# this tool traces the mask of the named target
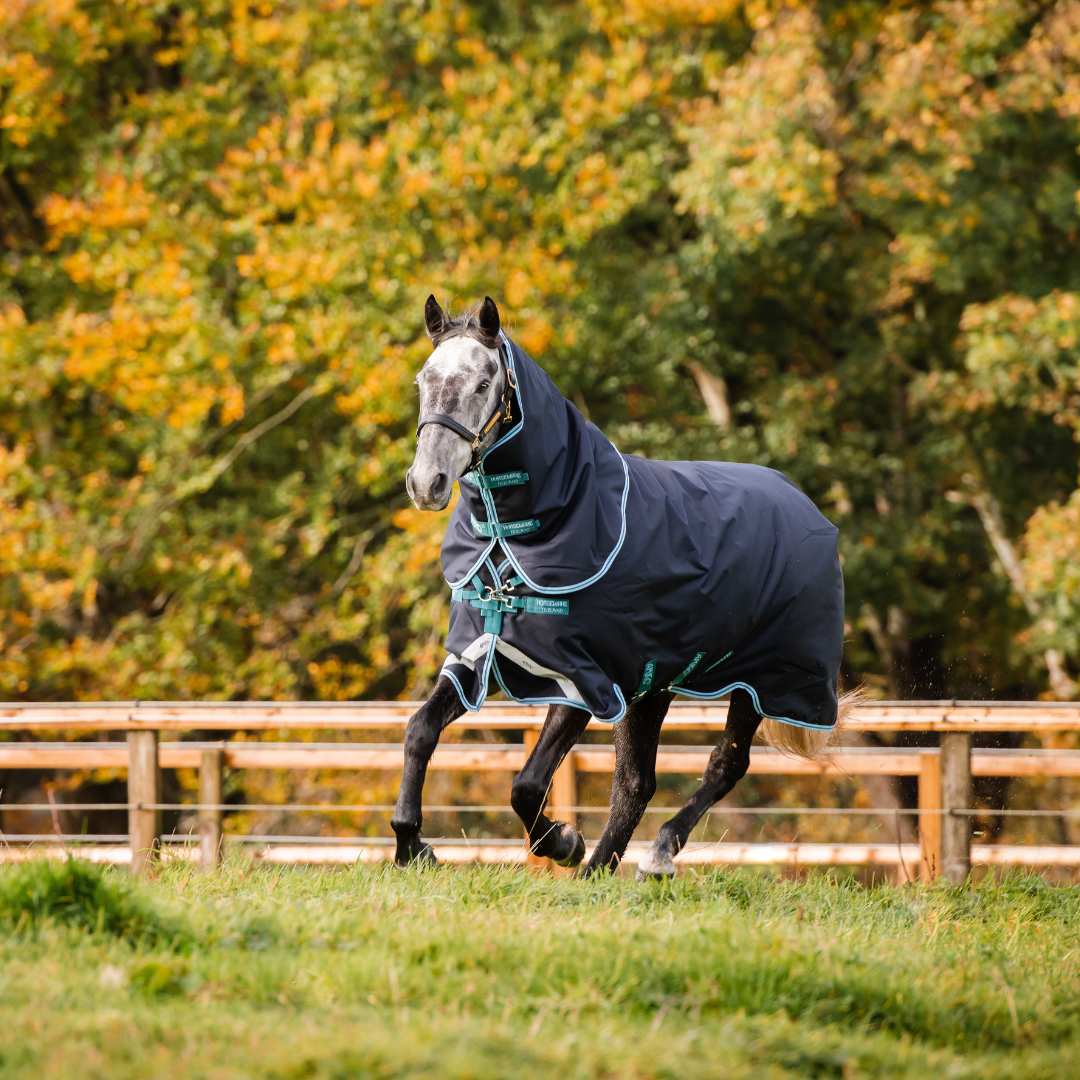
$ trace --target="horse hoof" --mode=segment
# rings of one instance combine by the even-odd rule
[[[651,850],[639,864],[636,875],[638,881],[670,880],[675,877],[676,869],[673,859],[669,856]]]
[[[580,864],[584,858],[586,848],[583,836],[570,825],[563,825],[561,831],[561,840],[572,844],[569,854],[561,858],[552,859],[556,864],[565,867],[574,867]]]
[[[399,853],[395,858],[396,865],[403,868],[411,866],[432,866],[437,865],[438,861],[430,844],[422,841],[416,846],[412,847],[408,853],[404,855]]]

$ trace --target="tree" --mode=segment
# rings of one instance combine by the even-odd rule
[[[415,411],[411,379],[426,353],[419,314],[426,293],[500,297],[513,333],[627,452],[753,460],[788,470],[840,525],[851,618],[848,673],[889,695],[1025,696],[1046,691],[1049,654],[1069,686],[1080,658],[1076,564],[1076,331],[1080,25],[1074,4],[973,0],[927,4],[828,2],[411,6],[322,0],[184,5],[148,0],[126,5],[16,3],[0,14],[0,225],[5,239],[0,290],[0,691],[12,697],[372,697],[421,694],[438,668],[447,599],[435,562],[443,519],[409,510],[402,489]],[[1002,575],[993,519],[1016,558]]]

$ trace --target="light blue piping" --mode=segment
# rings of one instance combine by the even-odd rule
[[[462,578],[455,582],[451,582],[443,576],[447,582],[448,586],[452,589],[460,588],[470,582],[473,576],[488,557],[497,544],[497,538],[492,538],[484,550],[473,565]]]
[[[579,591],[595,583],[607,572],[623,546],[627,532],[627,507],[630,484],[629,472],[625,459],[614,445],[609,443],[620,459],[624,472],[624,485],[620,505],[621,528],[619,538],[600,569],[589,578],[578,583],[564,586],[542,587],[530,579],[509,547],[505,538],[494,537],[491,544],[498,544],[526,586],[543,595],[558,595]],[[504,348],[507,365],[514,377],[516,398],[521,418],[518,423],[499,439],[480,456],[481,463],[496,449],[518,434],[524,429],[526,417],[520,385],[509,340],[500,329],[500,339]],[[501,524],[490,492],[471,481],[466,474],[459,481],[465,480],[478,489],[489,515],[489,521],[494,524]],[[464,577],[456,583],[448,583],[453,588],[460,587],[471,578],[481,563],[490,553],[490,546]]]
[[[514,378],[514,391],[521,420],[481,454],[480,463],[482,464],[488,455],[514,437],[525,427],[525,412],[512,351],[509,340],[504,333],[500,330],[499,334],[500,340],[504,348],[505,361]],[[459,478],[459,482],[465,480],[483,490],[479,485],[469,478],[469,474],[465,473]]]
[[[488,682],[491,674],[494,673],[497,684],[510,700],[520,703],[545,705],[562,704],[579,709],[583,709],[583,702],[559,696],[526,698],[516,696],[509,690],[504,681],[498,663],[494,640],[485,661],[486,673],[482,679],[479,698],[475,704],[469,701],[457,676],[445,665],[440,671],[440,676],[445,676],[452,684],[462,704],[469,711],[478,713],[486,702]],[[620,709],[614,717],[608,718],[591,715],[599,721],[614,724],[618,722],[624,717],[627,710],[625,699],[620,687],[616,682],[612,686],[619,701]]]
[[[439,675],[445,675],[453,684],[464,707],[469,711],[478,712],[486,702],[488,684],[494,659],[496,636],[493,635],[488,651],[484,659],[483,674],[480,680],[480,687],[478,699],[475,705],[470,703],[458,679],[447,667],[445,661]]]
[[[784,723],[791,726],[812,730],[823,731],[831,731],[835,729],[835,723],[830,725],[823,725],[813,724],[791,718],[769,715],[763,709],[756,689],[749,684],[740,681],[731,684],[715,692],[701,692],[673,686],[668,689],[677,694],[698,699],[713,699],[726,696],[736,689],[742,689],[750,694],[756,711],[764,718]]]
[[[541,594],[556,595],[579,591],[598,581],[608,570],[624,544],[627,530],[626,508],[629,491],[629,474],[625,459],[612,444],[623,466],[625,479],[620,509],[622,521],[619,539],[603,565],[592,577],[573,586],[543,587],[531,581],[503,538],[493,538],[467,574],[456,583],[447,582],[454,589],[469,581],[485,560],[490,570],[495,570],[488,556],[497,544],[507,557],[496,573],[496,582],[509,562],[528,587]],[[450,679],[464,707],[470,711],[479,711],[486,700],[488,682],[493,669],[500,689],[512,700],[529,704],[563,704],[580,709],[580,704],[561,697],[524,699],[515,697],[506,687],[499,670],[494,637],[485,662],[486,671],[478,704],[470,704],[458,679],[445,667],[440,671]],[[749,693],[755,708],[763,718],[810,730],[833,731],[836,725],[817,725],[787,717],[769,716],[762,707],[756,689],[749,684],[739,681],[714,692],[698,692],[679,687],[668,688],[680,696],[706,700],[727,696],[736,689],[742,689]],[[505,334],[500,329],[500,338],[505,348],[506,361],[515,378],[515,393],[521,418],[518,424],[488,448],[481,457],[481,463],[493,451],[518,434],[525,427],[525,412],[512,351]],[[611,683],[621,705],[619,713],[612,719],[594,716],[598,721],[615,724],[625,716],[627,705],[619,684]],[[478,488],[493,522],[499,522],[493,499],[487,490]]]
[[[510,700],[525,704],[562,704],[581,709],[584,703],[559,696],[528,698],[517,697],[507,687],[500,671],[496,640],[493,639],[491,652],[491,665],[489,673],[493,672],[499,687]],[[457,677],[444,667],[441,672],[448,677],[454,686],[464,707],[471,711],[479,711],[485,702],[487,695],[487,678],[484,679],[482,694],[477,704],[473,705],[469,702]],[[624,717],[627,707],[624,696],[618,684],[612,683],[613,687],[620,703],[620,710],[614,718],[594,717],[603,722],[615,724]],[[510,563],[507,559],[496,568],[490,559],[485,559],[486,565],[495,582],[501,581],[503,573]]]
[[[525,427],[525,413],[520,388],[520,382],[517,377],[516,368],[514,364],[513,353],[507,336],[500,329],[499,336],[505,350],[505,356],[509,370],[513,373],[515,385],[514,389],[521,418],[518,424],[499,439],[481,455],[481,464],[487,456],[497,448],[518,434]]]
[[[474,705],[469,702],[457,677],[445,665],[440,672],[440,677],[445,677],[450,680],[455,689],[462,704],[468,711],[477,712],[482,708],[486,698],[486,691],[484,697],[478,704]]]
[[[618,539],[602,566],[590,577],[577,583],[563,586],[544,587],[532,581],[518,561],[506,539],[501,537],[497,538],[497,543],[526,586],[541,594],[552,595],[566,594],[582,590],[593,584],[605,575],[624,545],[627,533],[627,517],[626,510],[630,485],[629,471],[625,459],[617,449],[612,447],[619,456],[624,472],[624,484],[620,507],[621,527]],[[489,492],[481,489],[481,496],[493,523],[499,523],[494,501]]]
[[[528,698],[515,696],[507,687],[502,677],[499,666],[499,659],[496,655],[493,666],[493,670],[497,683],[506,696],[513,701],[525,704],[564,704],[577,709],[583,709],[583,701],[575,701],[560,696]],[[620,721],[625,715],[627,708],[624,696],[618,684],[612,683],[613,688],[620,703],[620,710],[613,718],[600,717],[592,714],[593,718],[602,722],[614,724]]]
[[[481,462],[495,449],[517,434],[524,428],[525,416],[519,381],[514,363],[512,350],[509,346],[509,340],[500,329],[500,339],[505,349],[505,357],[508,367],[513,374],[515,385],[514,389],[521,420],[481,455]],[[451,589],[461,587],[468,583],[472,577],[497,544],[499,539],[493,537],[481,555],[465,575],[455,583],[444,578]],[[473,485],[474,481],[468,479],[468,473],[459,478],[459,482],[466,481]],[[485,490],[480,488],[481,494]]]
[[[790,718],[768,715],[763,708],[756,688],[740,680],[714,692],[695,691],[675,686],[667,688],[672,692],[681,696],[705,700],[714,699],[726,696],[737,689],[742,689],[749,693],[756,711],[764,718],[801,728],[820,731],[835,731],[835,725],[816,725]],[[499,670],[497,653],[493,663],[493,670],[498,684],[504,693],[513,700],[529,704],[565,704],[580,708],[580,704],[561,697],[526,699],[515,697],[506,686]],[[612,683],[622,707],[618,715],[610,720],[600,717],[594,717],[602,722],[616,723],[624,717],[627,707],[620,685]],[[495,581],[501,581],[507,566],[512,565],[511,560],[505,560],[497,567],[487,558],[487,566]],[[730,651],[705,670],[711,670],[733,655],[734,649]],[[469,707],[459,684],[458,691],[464,705]]]

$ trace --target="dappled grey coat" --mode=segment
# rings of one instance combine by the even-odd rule
[[[629,699],[665,689],[693,697],[714,698],[745,688],[762,714],[803,727],[828,728],[837,720],[836,688],[843,631],[843,583],[837,555],[837,530],[793,483],[772,468],[725,462],[667,462],[622,455],[557,389],[541,368],[503,334],[499,347],[516,383],[514,415],[476,469],[461,478],[461,496],[442,544],[442,565],[453,599],[444,671],[469,709],[479,709],[491,687],[530,703],[567,702],[613,723],[624,715]]]

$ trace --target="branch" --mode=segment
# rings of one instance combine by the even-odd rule
[[[219,458],[202,474],[191,478],[172,495],[167,497],[169,506],[193,494],[205,492],[233,465],[240,455],[256,443],[262,436],[288,420],[317,392],[314,386],[308,386],[279,411],[241,436],[227,452]]]
[[[1033,621],[1040,621],[1044,614],[1036,600],[1027,587],[1020,558],[1007,532],[1000,506],[992,492],[973,474],[965,474],[965,480],[969,489],[966,500],[975,510],[996,556],[1012,588]],[[1059,700],[1071,700],[1075,695],[1076,685],[1066,671],[1062,654],[1058,649],[1047,648],[1043,654],[1051,688]]]
[[[315,386],[308,386],[279,411],[240,436],[229,450],[210,465],[208,469],[184,482],[173,491],[157,500],[146,513],[136,528],[126,557],[121,567],[121,571],[129,571],[136,565],[146,545],[158,527],[165,511],[193,495],[205,492],[226,472],[245,451],[249,449],[264,435],[287,421],[309,400],[317,393]]]
[[[348,564],[331,587],[331,594],[336,597],[343,591],[352,577],[359,569],[373,534],[374,530],[369,529],[357,536]]]

